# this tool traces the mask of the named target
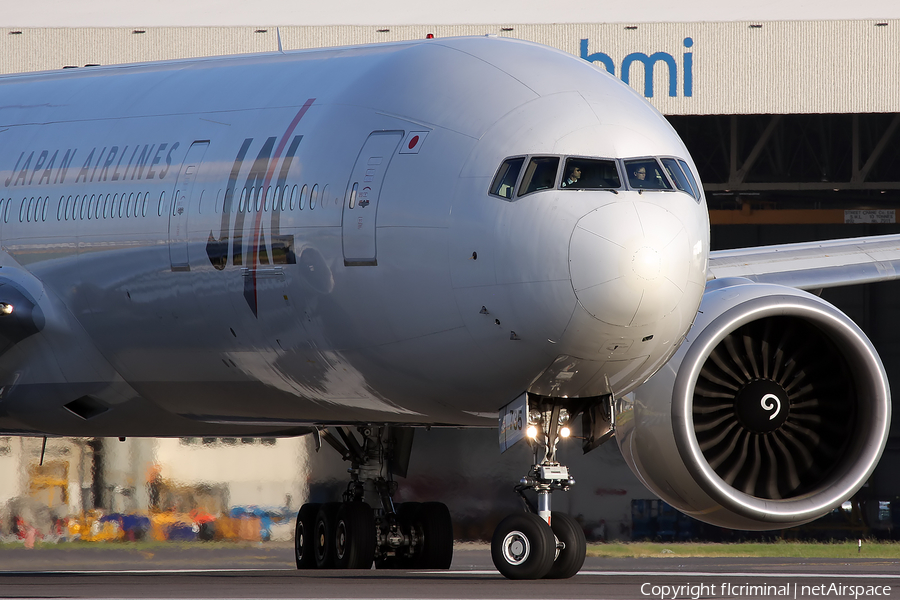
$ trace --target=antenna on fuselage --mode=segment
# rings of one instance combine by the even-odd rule
[[[280,33],[280,28],[276,27],[277,46],[278,52],[284,54]]]

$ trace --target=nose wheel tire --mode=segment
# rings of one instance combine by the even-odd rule
[[[554,553],[556,557],[550,570],[544,577],[548,579],[566,579],[576,575],[583,565],[586,554],[586,540],[581,526],[569,514],[553,511],[551,515],[550,527],[557,540],[564,544],[564,548],[560,549],[558,554]]]
[[[335,525],[334,549],[335,555],[335,567],[342,569],[361,569],[368,568],[372,565],[375,554],[376,530],[372,510],[369,505],[363,502],[350,502],[342,504],[337,514]]]
[[[314,547],[314,532],[316,517],[320,508],[320,504],[308,503],[302,506],[298,514],[296,523],[294,540],[295,546],[295,556],[296,564],[298,569],[311,569],[316,567],[316,561]]]
[[[334,567],[335,555],[335,529],[337,514],[340,507],[340,503],[326,503],[320,506],[315,520],[314,531],[314,550],[316,565],[318,569],[329,569]]]
[[[539,579],[545,577],[550,571],[554,564],[556,541],[552,528],[542,519],[533,513],[518,513],[506,517],[498,526],[493,535],[491,546],[491,554],[494,565],[502,575],[510,579]]]

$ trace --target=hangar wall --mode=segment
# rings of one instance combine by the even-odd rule
[[[844,21],[725,22],[610,24],[545,24],[405,26],[211,27],[0,29],[0,72],[10,73],[99,64],[112,64],[229,54],[277,51],[279,32],[284,50],[358,44],[438,37],[491,34],[539,42],[582,57],[626,80],[666,115],[900,112],[900,52],[900,21]]]

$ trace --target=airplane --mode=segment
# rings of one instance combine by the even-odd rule
[[[888,380],[876,349],[856,324],[814,292],[822,288],[893,279],[900,264],[900,236],[890,236],[710,252],[708,211],[696,164],[667,120],[625,84],[585,61],[539,44],[485,36],[83,68],[0,76],[0,430],[5,435],[70,436],[313,436],[317,445],[333,446],[353,466],[341,502],[302,505],[295,525],[297,568],[449,568],[454,546],[450,513],[442,502],[393,504],[394,475],[406,476],[415,427],[498,427],[501,449],[525,439],[535,458],[515,488],[528,508],[501,521],[492,538],[492,558],[500,573],[511,579],[569,578],[579,571],[585,558],[585,535],[571,516],[552,509],[551,497],[575,483],[556,451],[580,418],[585,452],[615,438],[629,466],[649,489],[683,512],[709,523],[753,531],[813,521],[853,495],[872,473],[887,440],[891,406]]]

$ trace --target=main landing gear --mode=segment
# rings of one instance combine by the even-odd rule
[[[493,563],[502,575],[510,579],[538,579],[543,578],[560,579],[572,577],[580,570],[585,560],[586,546],[585,536],[579,524],[567,514],[551,510],[551,493],[555,491],[567,491],[575,482],[569,475],[567,467],[561,465],[555,460],[559,437],[569,437],[569,413],[557,403],[545,402],[528,410],[528,438],[534,450],[534,464],[515,489],[525,504],[526,512],[510,515],[500,522],[493,535],[491,549]],[[526,489],[537,492],[538,505],[536,509],[525,495]]]
[[[345,460],[351,462],[350,474],[351,480],[341,502],[303,504],[298,515],[295,534],[295,556],[297,569],[369,569],[373,563],[379,568],[447,569],[451,565],[453,546],[453,532],[449,511],[444,504],[435,502],[394,504],[392,497],[398,486],[392,479],[392,474],[405,475],[412,441],[412,429],[368,426],[357,428],[361,442],[348,426],[335,428],[333,433],[324,429],[318,432],[317,442],[325,441],[341,453]]]

